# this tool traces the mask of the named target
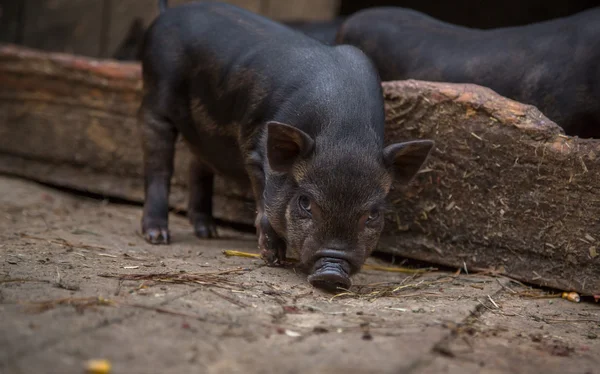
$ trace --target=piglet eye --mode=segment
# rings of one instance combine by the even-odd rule
[[[298,203],[299,207],[307,213],[311,214],[311,203],[310,199],[306,196],[303,195],[298,198]]]
[[[380,214],[381,213],[377,210],[372,210],[369,214],[368,219],[367,217],[367,222],[370,222],[375,220],[379,218]]]

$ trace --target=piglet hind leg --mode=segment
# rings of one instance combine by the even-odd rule
[[[189,182],[189,189],[190,189],[188,209],[188,217],[194,229],[195,235],[199,238],[203,239],[208,238],[217,238],[218,236],[215,223],[213,218],[212,205],[214,178],[213,172],[204,165],[198,159],[194,157],[190,163]]]
[[[139,121],[142,138],[144,166],[145,196],[143,214],[141,225],[142,233],[146,241],[152,244],[169,244],[170,238],[168,224],[170,182],[173,172],[173,164],[177,132],[174,126],[165,119],[157,115],[147,107],[143,106],[140,111]]]

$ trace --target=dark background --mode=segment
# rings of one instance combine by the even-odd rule
[[[94,57],[110,57],[123,41],[134,19],[139,17],[147,26],[157,14],[157,0],[0,0],[0,42],[13,43],[43,50],[71,53]],[[570,15],[592,7],[600,6],[600,0],[557,1],[541,0],[518,0],[484,1],[462,0],[327,0],[228,0],[228,1],[277,20],[328,20],[340,15],[346,16],[364,8],[376,6],[399,6],[415,9],[445,21],[470,27],[487,28],[521,25]],[[171,6],[192,0],[170,0]]]
[[[423,12],[444,21],[474,28],[492,28],[521,25],[567,16],[593,7],[600,6],[600,1],[596,0],[560,1],[538,0],[504,0],[500,1],[488,0],[479,1],[467,0],[443,0],[439,1],[425,0],[375,0],[365,1],[341,0],[339,15],[347,15],[369,6],[398,6],[410,8]]]

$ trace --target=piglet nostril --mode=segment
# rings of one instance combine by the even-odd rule
[[[351,286],[351,281],[349,276],[350,264],[344,260],[336,258],[330,258],[322,257],[314,264],[312,273],[308,278],[309,283],[315,287],[322,289],[329,292],[339,292],[347,289]]]
[[[332,248],[328,248],[317,251],[313,258],[315,262],[312,266],[313,272],[320,267],[325,263],[332,264],[336,263],[340,265],[343,271],[348,275],[352,274],[359,269],[355,268],[357,267],[356,261],[353,257],[350,252],[346,251],[331,249]]]

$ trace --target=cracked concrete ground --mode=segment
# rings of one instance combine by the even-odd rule
[[[112,373],[568,373],[600,373],[600,305],[592,302],[573,303],[562,299],[536,299],[523,297],[522,292],[538,292],[502,277],[434,272],[419,276],[368,270],[355,277],[352,294],[334,297],[308,286],[304,276],[290,268],[267,268],[257,259],[223,256],[223,249],[256,252],[255,237],[221,229],[221,240],[196,240],[185,218],[171,215],[172,245],[151,247],[138,236],[140,207],[111,204],[74,196],[22,180],[0,177],[0,373],[83,373],[87,359],[108,359],[112,365]],[[154,280],[123,280],[100,276],[161,273],[179,277],[233,270],[200,283],[178,284]],[[94,304],[100,296],[108,305],[79,305],[85,301]],[[51,301],[43,309],[37,302]]]

